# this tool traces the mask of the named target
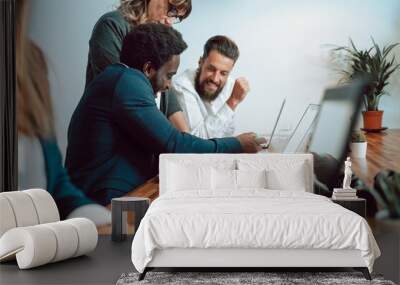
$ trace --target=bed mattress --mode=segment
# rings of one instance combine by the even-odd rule
[[[375,260],[381,254],[366,220],[360,216],[334,203],[328,198],[307,192],[258,189],[243,189],[239,191],[227,191],[210,192],[197,190],[166,193],[154,201],[143,219],[135,235],[132,245],[132,261],[136,269],[141,273],[152,260],[156,250],[171,249],[306,249],[359,250],[366,266],[371,271]]]

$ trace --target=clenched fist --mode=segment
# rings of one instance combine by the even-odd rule
[[[254,153],[258,152],[262,150],[260,143],[264,143],[264,141],[260,141],[257,137],[255,133],[243,133],[236,137],[239,141],[242,147],[242,151],[245,153]]]
[[[237,105],[243,101],[250,89],[249,84],[246,78],[242,77],[236,79],[231,95],[227,101],[227,103],[233,111],[237,106]]]

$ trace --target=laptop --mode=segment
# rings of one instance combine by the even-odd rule
[[[348,146],[352,131],[355,125],[362,106],[363,91],[369,82],[369,78],[357,78],[352,83],[339,87],[326,89],[320,104],[310,104],[305,110],[287,144],[280,152],[287,153],[299,152],[308,153],[314,153],[314,171],[319,181],[328,186],[334,185],[334,182],[337,177],[343,162],[348,153]],[[273,132],[269,141],[268,146],[270,148],[275,134],[279,119],[283,109],[283,102],[275,124]],[[269,152],[269,149],[265,149],[261,152]]]
[[[274,152],[277,151],[281,153],[303,153],[312,152],[332,156],[338,161],[343,161],[347,153],[348,143],[358,115],[360,111],[362,102],[363,91],[368,81],[366,78],[359,78],[349,84],[334,88],[326,89],[320,104],[309,104],[303,113],[293,132],[289,137],[285,145],[278,148],[274,148]],[[270,152],[277,131],[277,127],[286,101],[285,99],[282,104],[273,128],[270,138],[263,148]]]
[[[305,153],[305,146],[307,139],[309,136],[313,125],[317,116],[319,105],[315,104],[309,104],[302,114],[293,132],[289,136],[281,138],[279,134],[277,139],[277,129],[286,100],[285,98],[282,104],[276,120],[274,126],[273,130],[267,144],[265,144],[263,148],[273,152],[286,153]]]
[[[281,116],[283,110],[286,103],[286,98],[282,101],[281,106],[278,115],[275,121],[275,122],[271,135],[268,140],[267,143],[261,145],[263,149],[267,149],[270,148],[272,139],[273,139],[277,126]]]
[[[294,130],[290,136],[285,147],[282,152],[285,153],[305,153],[307,148],[307,144],[310,138],[312,130],[315,124],[318,114],[320,106],[319,104],[309,104],[303,112],[301,117]]]
[[[355,81],[350,84],[326,90],[320,105],[320,108],[307,150],[311,152],[326,154],[331,155],[339,161],[343,161],[347,153],[347,149],[349,140],[359,114],[361,107],[363,92],[366,81],[361,79]]]
[[[310,141],[306,147],[307,152],[316,154],[314,158],[315,173],[320,181],[327,185],[333,185],[338,176],[339,172],[348,153],[348,147],[352,131],[358,119],[362,104],[363,92],[370,80],[366,78],[360,78],[355,80],[351,83],[343,86],[327,89],[324,93],[320,106],[317,118],[310,137]]]

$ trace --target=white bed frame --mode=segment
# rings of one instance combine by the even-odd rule
[[[288,268],[305,267],[314,268],[351,267],[362,272],[367,280],[372,280],[365,262],[362,258],[360,250],[340,250],[318,249],[250,249],[246,248],[240,249],[236,248],[216,249],[171,248],[169,249],[157,249],[154,253],[153,258],[144,271],[139,277],[141,281],[147,272],[155,268],[179,268],[198,267],[215,268],[219,267],[228,268],[236,268],[243,270],[243,268],[275,268],[280,267]],[[168,178],[167,173],[167,162],[172,160],[184,158],[193,161],[206,159],[211,165],[213,160],[224,159],[224,160],[253,157],[258,159],[262,157],[270,159],[292,159],[303,160],[308,163],[310,171],[307,175],[310,181],[308,192],[313,192],[313,159],[311,154],[256,154],[252,155],[246,154],[205,154],[201,155],[195,154],[164,154],[160,156],[160,196],[167,191],[164,187]]]
[[[209,248],[211,249],[177,248],[156,250],[152,260],[147,267],[365,267],[365,263],[359,250],[337,250],[315,249],[240,249],[236,248],[222,249]]]
[[[246,268],[339,268],[348,267],[362,272],[367,281],[372,279],[359,250],[338,250],[316,249],[240,249],[236,248],[218,249],[213,248],[207,249],[179,248],[161,249],[154,251],[153,259],[139,276],[139,281],[144,279],[147,272],[157,268],[236,268],[240,271],[246,271]]]

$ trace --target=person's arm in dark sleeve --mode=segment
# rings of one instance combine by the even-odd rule
[[[61,154],[55,139],[40,139],[41,144],[45,160],[45,164],[47,180],[47,190],[53,197],[56,203],[60,213],[61,219],[65,219],[73,210],[81,206],[91,204],[95,204],[95,202],[90,199],[79,189],[72,184],[65,168],[63,167]]]
[[[163,114],[158,109],[155,102],[152,88],[150,84],[143,76],[141,84],[138,84],[139,80],[132,80],[132,76],[124,74],[121,78],[116,86],[113,107],[116,123],[121,128],[125,131],[127,135],[137,142],[141,142],[144,148],[147,148],[156,153],[237,153],[243,151],[238,138],[228,138],[204,140],[186,133],[182,133],[172,126]]]
[[[184,115],[175,93],[169,90],[168,90],[161,96],[160,105],[160,109],[162,113],[166,116],[173,126],[182,132],[186,132],[189,133],[190,131]]]
[[[175,93],[169,90],[165,92],[165,93],[163,96],[165,97],[161,99],[165,99],[166,103],[166,111],[165,113],[167,117],[168,118],[175,113],[180,111],[181,113],[182,111],[182,109],[178,101]]]
[[[87,84],[106,68],[109,65],[116,63],[120,61],[120,54],[122,46],[123,36],[124,38],[124,32],[117,22],[110,19],[104,19],[96,24],[92,33],[91,38],[89,42],[89,57],[88,61],[89,69],[89,73],[87,76]]]

